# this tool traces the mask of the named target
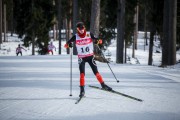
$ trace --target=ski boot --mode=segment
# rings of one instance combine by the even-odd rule
[[[85,95],[84,86],[80,86],[80,93],[79,97],[83,97]]]
[[[112,91],[112,88],[108,86],[103,82],[102,84],[101,82],[102,89],[109,91]]]

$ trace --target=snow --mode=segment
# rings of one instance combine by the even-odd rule
[[[153,66],[147,66],[148,46],[144,52],[143,39],[139,39],[138,49],[135,53],[136,59],[131,58],[132,51],[129,47],[127,53],[129,55],[131,60],[126,64],[115,64],[116,44],[114,40],[108,49],[112,56],[108,56],[112,61],[110,65],[120,83],[117,83],[106,63],[97,62],[99,72],[100,72],[103,77],[105,82],[115,90],[139,98],[143,100],[143,102],[132,100],[126,97],[98,90],[88,87],[90,85],[100,86],[88,64],[86,64],[86,88],[85,86],[86,97],[78,104],[75,103],[79,95],[79,72],[77,56],[73,55],[72,60],[73,79],[72,96],[70,96],[70,55],[65,54],[65,49],[62,50],[63,54],[58,56],[58,51],[55,51],[55,55],[39,55],[31,56],[31,47],[25,49],[29,51],[23,51],[23,56],[15,56],[15,49],[18,44],[23,44],[20,40],[15,42],[13,41],[6,42],[1,45],[2,50],[0,52],[0,120],[76,120],[154,120],[180,120],[180,69],[179,64],[165,68],[156,67],[160,64],[161,57],[161,53],[153,53]],[[177,61],[180,57],[179,52],[177,52]],[[58,47],[58,42],[54,41],[53,43]],[[136,63],[138,59],[140,64]],[[6,50],[10,49],[10,51]]]

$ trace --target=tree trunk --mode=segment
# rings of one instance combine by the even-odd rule
[[[135,9],[136,9],[135,18],[134,19],[135,25],[134,38],[135,49],[137,50],[137,44],[138,30],[138,17],[139,9],[138,4]]]
[[[97,38],[99,35],[99,27],[100,13],[100,0],[94,0],[92,1],[91,10],[91,17],[90,30],[91,34],[92,32]],[[98,49],[95,45],[94,47],[94,53],[97,54],[98,53]]]
[[[57,6],[58,12],[58,30],[59,30],[58,34],[59,38],[59,54],[61,54],[61,35],[62,21],[62,16],[61,9],[62,7],[61,0],[57,0],[57,4],[58,8]]]
[[[132,47],[132,58],[135,58],[135,39],[133,35],[132,38],[133,42]]]
[[[169,40],[168,38],[169,44],[168,43],[169,47],[169,51],[168,49],[169,53],[168,60],[168,65],[172,65],[176,64],[176,32],[177,16],[177,0],[171,0],[169,6],[169,31],[170,29],[169,34]]]
[[[6,42],[6,4],[4,4],[4,23],[3,21],[4,25],[4,42]]]
[[[116,62],[119,63],[123,63],[123,59],[124,47],[124,33],[125,17],[125,0],[118,0],[118,4],[117,19],[117,43],[116,58]]]
[[[13,25],[14,21],[13,12],[14,5],[13,0],[9,1],[12,3],[9,3],[13,6],[11,7],[10,20],[10,26],[11,36],[13,36],[14,30],[14,23]]]
[[[67,20],[66,25],[66,41],[68,41],[71,37],[71,20]],[[70,52],[68,47],[67,50],[67,54],[71,53]]]
[[[127,42],[125,40],[125,50],[124,48],[125,52],[125,57],[124,55],[125,58],[124,63],[127,63],[127,58],[126,60],[127,56]]]
[[[135,44],[136,38],[137,34],[136,36],[137,33],[136,28],[136,24],[137,20],[136,19],[137,13],[137,8],[135,8],[135,10],[136,12],[135,12],[133,21],[135,25],[134,30],[133,40],[132,45],[132,58],[135,58]]]
[[[67,23],[66,36],[67,36],[66,40],[68,41],[71,37],[71,26],[72,28],[71,21],[72,7],[72,0],[69,0],[69,9],[67,19]],[[67,52],[67,54],[70,54],[70,51],[68,47]]]
[[[147,16],[146,18],[147,10],[146,5],[145,3],[145,7],[144,10],[145,8],[144,13],[144,40],[145,38],[144,47],[144,52],[145,50],[145,46],[149,45],[148,44],[147,39]]]
[[[176,32],[177,16],[177,0],[173,0],[169,1],[170,0],[165,0],[164,3],[164,13],[163,30],[163,39],[164,37],[163,41],[162,58],[162,66],[170,65],[174,65],[176,62]]]
[[[169,5],[169,0],[164,0],[164,9],[163,13],[164,11],[163,20],[163,39],[162,43],[163,41],[162,46],[162,66],[166,65],[165,66],[168,64],[168,43],[169,45],[168,40],[168,34],[169,30],[168,27],[169,19],[168,14],[169,8],[168,3]]]
[[[91,17],[90,32],[92,32],[97,38],[99,35],[99,26],[100,12],[100,0],[93,0],[92,2],[91,13]]]
[[[76,24],[79,17],[78,16],[78,10],[79,12],[78,7],[78,0],[73,0],[73,34],[76,34]],[[77,51],[76,46],[74,41],[73,46],[73,55],[77,55]]]
[[[2,0],[0,0],[0,48],[1,50],[2,38]]]
[[[35,35],[33,30],[32,32],[32,38],[31,36],[32,40],[32,55],[35,55]]]
[[[152,65],[153,59],[152,55],[153,57],[153,42],[155,33],[154,30],[151,30],[150,35],[150,39],[149,50],[149,54],[148,65]]]
[[[53,25],[53,38],[55,42],[55,40],[58,38],[56,37],[56,24]],[[56,21],[56,20],[53,20]],[[55,19],[55,18],[54,18]]]
[[[32,37],[31,35],[32,43],[32,55],[35,55],[35,34],[33,28],[32,30]],[[32,9],[32,15],[34,11],[34,0],[32,0],[32,7],[31,5]],[[34,20],[32,18],[32,25],[34,29]]]

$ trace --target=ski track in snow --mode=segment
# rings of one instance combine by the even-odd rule
[[[109,63],[120,83],[117,83],[107,65],[107,64],[97,62],[99,72],[101,73],[106,83],[114,89],[118,91],[144,100],[142,103],[122,96],[98,90],[88,87],[88,85],[93,85],[100,86],[92,72],[88,64],[86,64],[86,88],[85,86],[86,97],[76,105],[75,103],[79,95],[79,73],[77,60],[77,56],[73,56],[73,96],[69,97],[70,91],[70,77],[70,64],[69,55],[56,55],[52,56],[47,55],[43,56],[24,56],[20,57],[12,56],[0,56],[0,120],[73,120],[110,120],[108,119],[118,120],[180,120],[180,85],[179,81],[180,75],[179,76],[180,70],[171,68],[159,68],[154,66],[121,64]]]

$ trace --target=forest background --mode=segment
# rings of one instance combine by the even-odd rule
[[[144,31],[145,33],[144,37],[146,45],[149,45],[149,54],[148,65],[152,65],[153,47],[154,36],[159,36],[160,41],[160,45],[162,49],[162,61],[161,66],[172,65],[176,64],[176,50],[178,50],[180,45],[180,34],[178,33],[180,28],[180,22],[179,17],[180,11],[178,7],[179,3],[177,0],[164,0],[160,1],[150,0],[152,1],[144,0],[98,0],[37,0],[0,0],[0,32],[4,34],[0,34],[0,44],[3,44],[3,42],[8,42],[5,34],[11,32],[12,37],[14,33],[18,34],[24,43],[23,45],[27,47],[32,45],[32,56],[35,52],[35,47],[39,47],[39,54],[46,54],[47,50],[46,49],[50,40],[49,31],[54,30],[53,37],[54,40],[59,40],[59,54],[61,54],[61,41],[70,39],[72,35],[76,33],[76,28],[75,26],[78,21],[84,22],[87,30],[89,30],[93,33],[99,38],[103,39],[103,44],[100,49],[106,49],[111,43],[111,39],[117,39],[116,63],[126,63],[126,48],[133,44],[133,53],[132,57],[135,57],[135,50],[137,50],[137,35],[138,31]],[[62,34],[63,36],[62,30],[65,30],[65,36],[63,39]],[[75,47],[74,46],[73,54],[77,54]],[[150,33],[150,38],[147,37],[148,30]],[[67,49],[67,53],[69,54],[69,49]],[[148,44],[148,38],[150,42]]]

